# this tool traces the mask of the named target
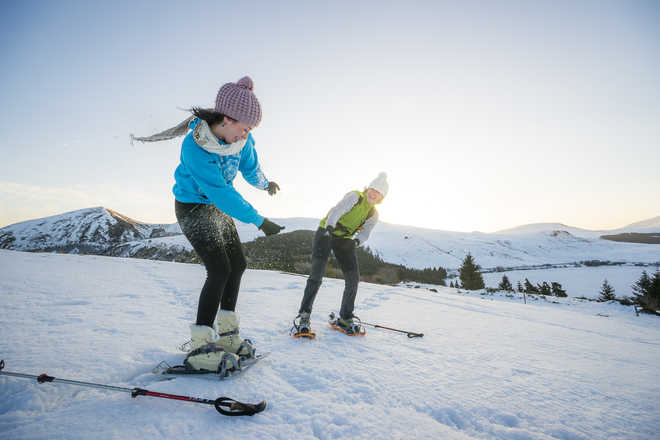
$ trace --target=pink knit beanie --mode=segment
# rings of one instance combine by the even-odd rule
[[[261,117],[261,107],[259,102],[253,92],[254,86],[252,79],[248,76],[244,76],[235,83],[225,83],[219,90],[216,99],[215,111],[246,124],[251,127],[255,127],[260,123]]]

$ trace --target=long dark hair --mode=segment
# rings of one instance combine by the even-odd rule
[[[212,126],[223,122],[225,117],[233,121],[234,119],[212,109],[208,109],[197,107],[193,107],[189,110],[193,115],[207,122],[209,126]]]

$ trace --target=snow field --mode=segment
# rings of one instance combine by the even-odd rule
[[[47,373],[56,377],[207,398],[227,396],[246,402],[269,401],[266,411],[253,417],[226,418],[208,406],[118,393],[58,384],[38,384],[22,379],[0,377],[0,439],[164,438],[168,437],[286,439],[380,438],[475,439],[654,439],[660,427],[656,409],[660,403],[657,369],[660,361],[660,319],[650,316],[636,317],[630,308],[616,304],[584,303],[567,298],[557,304],[535,300],[525,305],[509,297],[459,293],[454,289],[437,287],[438,291],[360,283],[356,312],[364,321],[425,333],[423,338],[409,339],[404,335],[367,327],[367,337],[348,337],[327,327],[327,312],[338,310],[344,281],[327,279],[319,292],[312,317],[317,340],[297,340],[287,335],[304,290],[305,277],[249,269],[244,275],[238,307],[241,317],[241,335],[254,341],[258,350],[271,355],[239,377],[224,381],[182,377],[165,381],[149,372],[160,360],[179,364],[185,355],[176,348],[188,338],[205,272],[202,266],[131,259],[0,251],[0,357],[7,362],[6,370],[34,374]]]

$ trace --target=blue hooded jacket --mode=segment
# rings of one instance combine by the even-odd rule
[[[258,227],[263,223],[264,217],[258,214],[255,208],[240,195],[233,186],[233,181],[239,171],[247,182],[259,189],[266,189],[269,183],[259,166],[258,156],[254,146],[254,139],[249,133],[245,145],[238,153],[229,155],[221,155],[209,152],[196,144],[191,130],[182,142],[180,161],[174,175],[176,183],[173,188],[173,192],[177,200],[184,203],[191,203],[212,204],[225,213],[245,223],[251,223]],[[200,119],[194,119],[189,126],[192,130]],[[217,140],[221,144],[225,144],[221,140]]]

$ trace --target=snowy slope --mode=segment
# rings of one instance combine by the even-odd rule
[[[338,309],[342,281],[328,279],[321,289],[312,318],[319,337],[313,341],[297,341],[286,334],[301,298],[305,278],[272,272],[247,270],[237,308],[242,314],[241,334],[254,340],[258,350],[271,352],[271,356],[237,379],[221,382],[185,377],[163,382],[149,372],[159,361],[181,362],[183,355],[175,346],[186,340],[205,272],[202,266],[144,260],[88,256],[39,254],[0,250],[0,355],[7,363],[6,370],[34,374],[47,373],[57,377],[208,398],[228,396],[247,402],[267,399],[267,411],[251,418],[227,418],[205,405],[143,397],[132,399],[126,394],[55,384],[41,384],[0,376],[0,439],[238,438],[265,439],[405,438],[424,439],[655,439],[660,428],[660,386],[656,378],[660,356],[660,318],[635,315],[630,307],[562,299],[558,304],[540,301],[525,305],[516,298],[458,294],[454,289],[438,287],[438,291],[360,284],[356,311],[364,320],[425,333],[419,340],[370,328],[365,338],[350,338],[329,329],[323,322],[327,311]]]
[[[658,216],[653,218],[631,224],[619,230],[613,231],[613,233],[634,232],[643,233],[660,232],[660,216]]]

